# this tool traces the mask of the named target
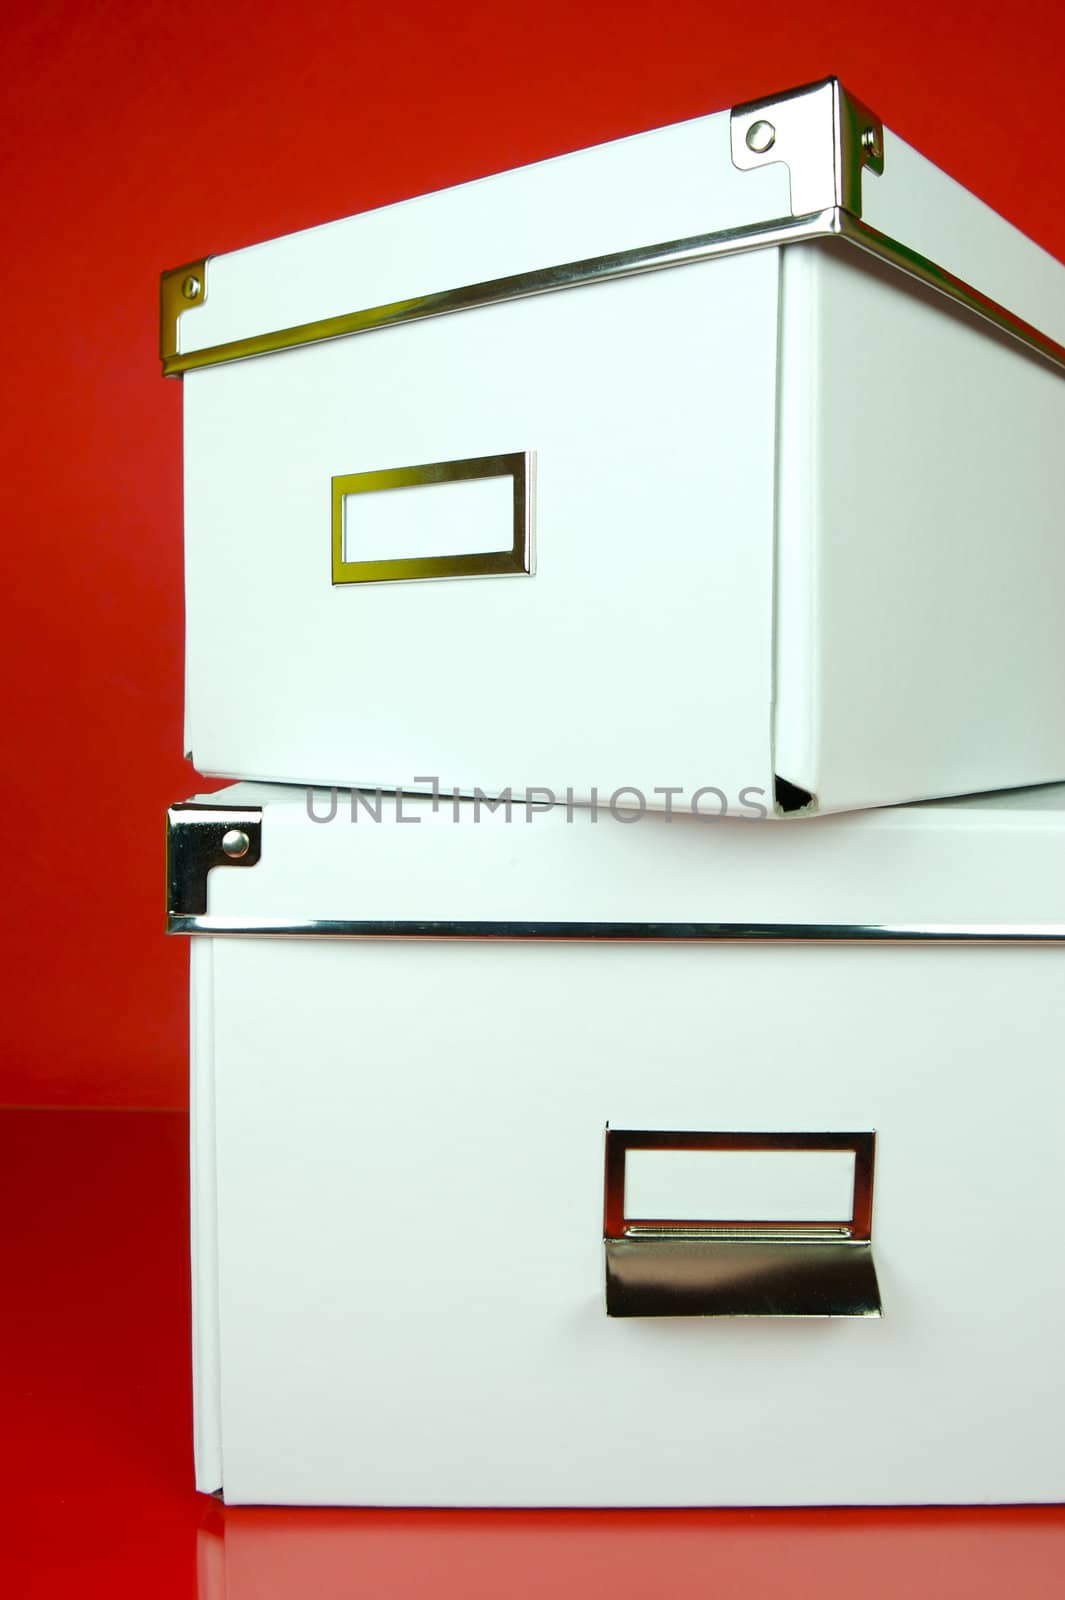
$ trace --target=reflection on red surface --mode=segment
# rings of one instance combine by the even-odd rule
[[[732,1600],[879,1600],[888,1596],[964,1596],[969,1600],[1059,1600],[1065,1590],[1065,1509],[561,1512],[280,1510],[229,1508],[192,1491],[188,1316],[186,1121],[177,1114],[0,1112],[0,1296],[0,1526],[5,1534],[0,1576],[4,1599],[211,1600],[450,1600],[598,1597],[639,1600]],[[856,1428],[855,1447],[876,1449]]]
[[[864,1600],[925,1595],[1059,1600],[1065,1589],[1065,1523],[1058,1508],[1024,1507],[983,1510],[534,1512],[402,1512],[227,1509],[200,1531],[197,1555],[199,1600],[343,1600],[461,1595],[466,1600],[525,1600],[608,1593],[611,1600],[665,1596],[672,1600],[773,1596],[803,1600]]]

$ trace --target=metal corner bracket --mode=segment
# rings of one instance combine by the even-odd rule
[[[732,110],[730,129],[733,165],[744,171],[783,162],[789,169],[792,213],[796,217],[838,208],[856,218],[862,215],[862,175],[866,169],[878,176],[884,172],[884,129],[879,118],[845,90],[839,79],[831,78],[778,95],[739,105]]]
[[[188,932],[190,924],[207,915],[207,880],[209,872],[217,866],[252,867],[261,857],[262,807],[222,807],[203,802],[186,802],[169,807],[166,826],[167,932]]]
[[[181,316],[205,303],[207,296],[207,257],[161,273],[160,283],[160,353],[164,375],[168,374],[169,364],[180,359],[178,347],[178,321]]]

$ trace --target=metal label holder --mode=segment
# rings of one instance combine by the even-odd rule
[[[875,1132],[777,1133],[718,1132],[694,1133],[612,1130],[606,1132],[604,1223],[607,1314],[614,1317],[696,1316],[823,1317],[881,1316],[881,1299],[872,1255],[871,1232]],[[627,1153],[632,1149],[692,1151],[854,1151],[854,1185],[851,1217],[814,1221],[660,1220],[629,1218],[625,1216],[625,1170]]]
[[[332,477],[332,585],[486,576],[530,575],[532,571],[532,457],[529,451],[342,475]],[[508,476],[513,481],[513,505],[509,545],[496,551],[386,559],[351,560],[345,559],[345,504],[350,496]]]

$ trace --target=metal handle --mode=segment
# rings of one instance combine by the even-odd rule
[[[607,1313],[612,1316],[734,1316],[801,1317],[880,1316],[881,1303],[871,1244],[872,1195],[875,1143],[874,1132],[778,1133],[718,1132],[689,1133],[608,1129],[606,1134],[604,1225]],[[851,1151],[855,1161],[850,1217],[813,1219],[668,1219],[626,1217],[626,1157],[631,1150],[783,1152]]]

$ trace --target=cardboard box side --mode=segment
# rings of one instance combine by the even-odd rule
[[[815,793],[821,812],[1056,781],[1065,777],[1065,648],[1058,597],[1065,591],[1065,555],[1061,507],[1065,500],[1065,378],[985,323],[890,269],[814,246],[784,269],[789,292],[802,282],[807,298],[798,302],[814,350],[805,375],[812,390],[812,418],[787,386],[789,343],[785,340],[785,456],[794,466],[779,504],[779,548],[793,553],[782,574],[795,591],[791,606],[779,606],[777,766],[782,775]]]
[[[1061,344],[1065,344],[1065,266],[1000,215],[897,136],[884,129],[885,168],[882,180],[866,174],[863,186],[863,220],[964,281]]]

